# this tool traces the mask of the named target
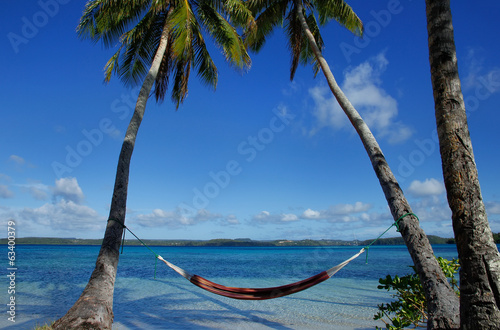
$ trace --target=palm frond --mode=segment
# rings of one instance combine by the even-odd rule
[[[247,3],[254,16],[258,14],[257,18],[255,20],[257,28],[252,30],[247,30],[244,35],[245,43],[253,52],[258,52],[266,42],[266,38],[272,34],[274,28],[282,26],[289,4],[289,0],[249,0]]]
[[[120,65],[119,63],[120,55],[124,46],[126,45],[122,44],[114,55],[110,58],[106,64],[104,69],[105,73],[105,82],[109,82],[113,73],[118,74]]]
[[[122,2],[114,0],[92,0],[87,3],[77,29],[78,36],[84,39],[89,39],[95,42],[102,41],[105,47],[114,47],[122,35],[126,30],[136,22],[140,20],[143,15],[147,12],[150,6],[151,0],[131,0]]]
[[[301,61],[303,65],[313,64],[313,69],[315,78],[320,69],[319,63],[318,63],[310,44],[306,38],[304,38],[301,56]],[[309,26],[310,30],[313,35],[318,48],[322,51],[324,47],[324,42],[320,33],[320,30],[315,17],[312,13],[305,17],[307,25]]]
[[[259,15],[266,8],[270,7],[277,0],[247,0],[245,3],[248,8],[253,14],[255,16]]]
[[[251,61],[241,37],[233,26],[218,12],[211,6],[209,5],[209,1],[202,1],[199,2],[197,13],[200,21],[205,28],[214,40],[217,45],[221,48],[227,61],[235,67],[239,69],[249,68]]]
[[[248,28],[256,27],[255,19],[253,13],[244,2],[240,0],[222,0],[223,4],[223,10],[217,10],[217,12],[223,13],[227,15],[228,20],[232,23],[237,27]],[[217,1],[222,1],[220,0],[214,0]]]
[[[167,45],[155,82],[154,94],[157,102],[163,102],[168,89],[171,73],[174,71],[175,59],[172,52],[172,34],[170,33]]]
[[[194,34],[197,29],[197,22],[191,5],[188,0],[180,0],[169,18],[169,25],[171,30],[173,40],[172,47],[172,54],[175,58],[176,63],[174,84],[172,88],[171,97],[178,107],[180,103],[182,103],[186,96],[188,91],[188,83],[191,70],[191,66],[195,55],[193,47],[195,40]]]
[[[218,71],[216,66],[212,59],[202,38],[197,38],[196,44],[194,45],[195,57],[194,59],[195,65],[198,69],[198,75],[203,83],[215,89],[217,85],[218,81]]]
[[[288,43],[288,47],[291,53],[290,80],[293,80],[296,71],[299,63],[301,59],[302,51],[304,43],[303,40],[303,30],[296,11],[298,7],[293,6],[286,17],[284,29],[287,36]]]
[[[196,25],[196,19],[191,6],[188,0],[180,0],[169,18],[169,24],[174,38],[173,47],[173,51],[177,57],[187,57],[191,58],[193,53],[192,47],[193,37],[193,26]]]
[[[293,80],[299,64],[306,65],[312,64],[314,75],[316,76],[320,68],[315,55],[307,37],[299,20],[296,6],[294,5],[290,10],[286,16],[284,29],[287,36],[288,45],[291,55],[290,80]],[[312,34],[319,49],[322,50],[324,45],[316,19],[312,12],[308,15],[306,15],[304,6],[303,14],[310,31]]]
[[[356,35],[362,36],[363,32],[363,23],[357,15],[349,5],[345,1],[341,0],[313,0],[319,15],[319,21],[321,25],[325,25],[327,23],[332,19],[334,19],[340,24]]]
[[[121,42],[126,45],[121,62],[119,73],[121,79],[128,85],[135,85],[142,82],[150,67],[159,42],[165,16],[148,13],[144,17],[134,28],[124,34]]]
[[[175,69],[175,73],[174,84],[172,88],[171,97],[172,101],[175,103],[177,108],[179,107],[180,103],[182,103],[187,95],[188,91],[188,84],[191,68],[191,62],[186,60],[182,58],[179,58]]]
[[[89,0],[86,6],[77,29],[78,35],[83,39],[88,39],[94,42],[102,42],[105,47],[120,46],[105,65],[105,81],[109,81],[114,73],[127,85],[134,85],[142,82],[150,68],[161,38],[163,29],[166,23],[169,35],[168,43],[157,74],[155,78],[154,93],[157,101],[163,101],[170,84],[172,89],[171,97],[178,107],[187,96],[189,76],[194,65],[202,82],[214,88],[217,84],[218,74],[217,68],[209,53],[203,34],[208,32],[229,62],[235,67],[240,69],[250,67],[250,58],[237,28],[245,27],[249,30],[256,25],[251,11],[242,0],[129,0],[125,1],[109,0]]]

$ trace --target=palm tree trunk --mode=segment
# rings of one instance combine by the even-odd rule
[[[111,329],[113,321],[113,294],[119,256],[119,249],[121,242],[121,237],[124,229],[122,225],[125,221],[126,208],[130,163],[137,135],[145,110],[149,95],[154,83],[167,46],[169,32],[166,23],[163,29],[161,39],[150,69],[142,85],[136,104],[135,110],[127,130],[119,157],[109,218],[101,248],[97,259],[95,268],[87,285],[79,299],[64,316],[55,322],[53,326],[54,329]]]
[[[411,256],[424,289],[428,305],[428,329],[453,329],[459,327],[459,299],[447,281],[435,257],[431,246],[424,232],[420,227],[417,218],[412,215],[405,217],[399,221],[399,229]],[[303,12],[301,0],[296,0],[297,11],[303,30],[306,35],[328,83],[333,94],[356,130],[367,152],[384,193],[393,217],[395,221],[405,214],[412,213],[411,209],[380,148],[375,138],[367,125],[339,87],[306,22]]]
[[[460,311],[461,325],[463,329],[500,329],[500,255],[494,242],[482,199],[477,170],[474,158],[458,71],[456,52],[454,40],[450,0],[426,0],[426,8],[430,65],[435,104],[435,111],[444,179],[447,192],[448,202],[452,212],[452,220],[461,268],[460,273]]]

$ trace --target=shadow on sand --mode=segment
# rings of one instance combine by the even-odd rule
[[[366,307],[362,303],[350,302],[327,301],[319,299],[311,299],[311,296],[290,296],[280,299],[279,303],[274,302],[237,301],[227,298],[214,295],[192,286],[189,282],[164,280],[144,280],[140,283],[146,286],[151,296],[137,296],[141,289],[136,286],[137,282],[122,283],[115,288],[115,301],[114,305],[115,321],[113,328],[117,330],[124,329],[134,330],[143,329],[274,329],[282,330],[304,328],[304,323],[298,324],[294,323],[299,316],[289,314],[294,312],[286,308],[291,305],[304,306],[297,308],[301,314],[308,315],[309,311],[309,305],[328,304],[331,308],[327,307],[324,311],[333,312],[339,307],[354,308]],[[62,316],[76,300],[81,293],[83,288],[78,286],[70,288],[63,286],[54,285],[45,288],[46,296],[38,297],[33,293],[23,293],[19,298],[18,316],[27,316],[17,318],[20,322],[5,324],[0,328],[9,329],[31,329],[36,325],[42,325],[53,321]],[[307,329],[346,329],[345,325],[325,324],[320,322]],[[373,329],[373,327],[348,327],[352,329]],[[22,304],[23,301],[37,302],[31,305]],[[49,319],[43,316],[47,315],[52,315]],[[36,315],[31,312],[36,309]],[[329,316],[323,314],[324,319]]]

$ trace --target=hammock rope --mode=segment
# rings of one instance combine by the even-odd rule
[[[127,227],[120,221],[113,219],[109,219],[117,222],[123,226],[123,228],[127,230],[155,255],[155,276],[156,274],[156,259],[164,262],[167,266],[189,281],[193,284],[207,291],[223,296],[234,299],[249,300],[260,300],[271,299],[281,297],[305,290],[330,278],[353,260],[366,251],[368,256],[368,249],[390,229],[395,225],[399,232],[398,222],[406,216],[412,215],[419,219],[414,213],[406,213],[395,221],[390,227],[368,245],[364,247],[357,253],[348,259],[329,269],[303,280],[293,283],[281,286],[264,288],[250,288],[230,287],[215,283],[195,274],[192,274],[166,260],[155,252],[148,246]]]
[[[203,289],[216,294],[235,299],[250,300],[263,300],[281,297],[301,291],[311,287],[324,281],[331,277],[350,262],[356,258],[366,250],[363,247],[357,254],[337,265],[327,270],[310,277],[304,280],[281,286],[265,288],[248,288],[230,287],[218,284],[208,280],[200,276],[191,274],[179,267],[158,256],[158,259],[163,262],[169,267],[185,278],[193,284]]]

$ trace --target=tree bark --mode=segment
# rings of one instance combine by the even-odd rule
[[[450,0],[426,0],[426,9],[431,77],[434,95],[436,121],[440,146],[443,173],[449,205],[452,211],[452,220],[460,263],[460,314],[462,329],[500,329],[500,257],[488,221],[481,193],[476,165],[474,158],[458,70],[450,4]]]
[[[428,329],[454,329],[459,328],[459,299],[449,284],[439,265],[426,235],[419,225],[418,220],[414,215],[404,217],[398,222],[399,229],[414,263],[416,271],[422,283],[427,301],[428,317]],[[377,142],[369,128],[338,85],[307,24],[303,14],[301,0],[295,0],[300,22],[333,94],[356,130],[368,154],[389,206],[393,217],[395,221],[404,215],[412,211]]]
[[[111,329],[113,321],[113,296],[122,234],[124,229],[125,219],[130,163],[138,131],[143,118],[149,95],[154,83],[167,46],[169,32],[166,23],[162,32],[161,39],[150,69],[142,85],[136,104],[134,113],[130,122],[124,139],[119,157],[111,206],[108,220],[102,245],[97,259],[95,268],[86,287],[78,300],[65,315],[54,323],[53,329]]]

